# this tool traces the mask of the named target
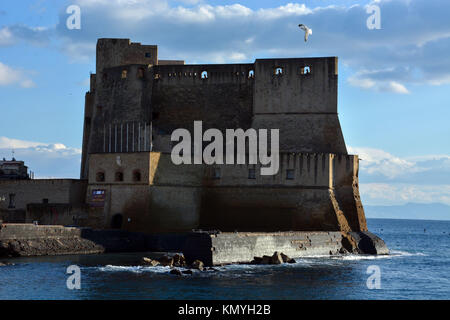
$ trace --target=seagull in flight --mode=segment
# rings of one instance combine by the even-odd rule
[[[299,24],[300,29],[301,29],[305,32],[304,41],[306,42],[308,40],[308,36],[312,34],[312,29],[308,28],[307,26],[303,24]]]

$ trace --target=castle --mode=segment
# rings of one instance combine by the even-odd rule
[[[85,98],[84,125],[80,179],[0,181],[0,195],[14,194],[16,208],[8,208],[0,201],[0,212],[5,220],[38,221],[42,224],[73,224],[98,228],[118,228],[131,231],[154,232],[183,232],[195,229],[210,230],[258,232],[289,231],[367,231],[366,221],[358,189],[358,156],[348,154],[341,130],[337,110],[338,61],[336,57],[279,59],[257,59],[254,63],[189,65],[177,60],[159,60],[157,46],[134,43],[127,39],[99,39],[97,45],[96,73],[90,76],[90,89]],[[279,129],[280,165],[278,173],[272,176],[261,176],[258,165],[205,165],[174,165],[171,160],[171,133],[179,127],[192,131],[195,120],[203,120],[203,129],[214,128],[221,130],[232,128]]]

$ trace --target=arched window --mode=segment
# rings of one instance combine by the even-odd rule
[[[208,72],[206,71],[202,71],[201,74],[201,78],[203,79],[207,79],[208,77]]]
[[[283,68],[281,67],[276,67],[274,70],[274,75],[279,76],[281,76],[283,73]]]
[[[300,68],[300,74],[302,75],[306,75],[311,73],[311,67],[309,66],[304,66]]]
[[[99,182],[104,182],[105,180],[105,173],[101,171],[99,172],[97,172],[96,175],[96,181]]]
[[[124,79],[128,78],[127,77],[127,70],[122,70],[121,78]]]
[[[249,80],[250,78],[254,78],[254,70],[249,70],[248,75]]]
[[[134,170],[133,173],[133,181],[137,182],[141,181],[141,172],[138,170]]]
[[[143,79],[144,77],[144,70],[143,68],[139,68],[138,71],[138,77],[139,79]]]
[[[123,181],[123,172],[119,171],[115,173],[115,181]]]

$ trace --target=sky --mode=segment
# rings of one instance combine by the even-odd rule
[[[360,189],[363,203],[373,205],[395,205],[409,202],[450,204],[450,18],[450,0],[390,0],[368,1],[329,0],[287,1],[261,0],[248,1],[232,0],[69,0],[0,0],[0,158],[13,156],[25,161],[37,178],[62,177],[78,178],[79,174],[85,93],[89,90],[89,74],[95,71],[95,47],[97,38],[114,37],[129,38],[134,42],[159,45],[159,59],[182,59],[189,63],[229,63],[252,62],[257,58],[339,56],[339,77],[338,110],[344,136],[349,152],[361,156]],[[70,15],[65,12],[70,5],[78,5],[81,10],[81,29],[68,29],[66,22]],[[380,29],[367,28],[368,5],[380,8]],[[306,25],[314,31],[305,44],[299,22]]]

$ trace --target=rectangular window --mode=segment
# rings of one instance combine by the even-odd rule
[[[9,194],[9,204],[8,208],[10,209],[14,209],[15,207],[15,194]]]
[[[286,180],[293,180],[295,176],[294,175],[294,170],[292,169],[287,169],[286,172]]]
[[[248,174],[248,179],[256,179],[256,174],[255,169],[249,169]]]
[[[213,177],[215,179],[220,179],[221,177],[221,172],[220,168],[214,168],[214,172]]]
[[[150,52],[146,52],[145,55],[146,58],[151,58],[151,53]]]

